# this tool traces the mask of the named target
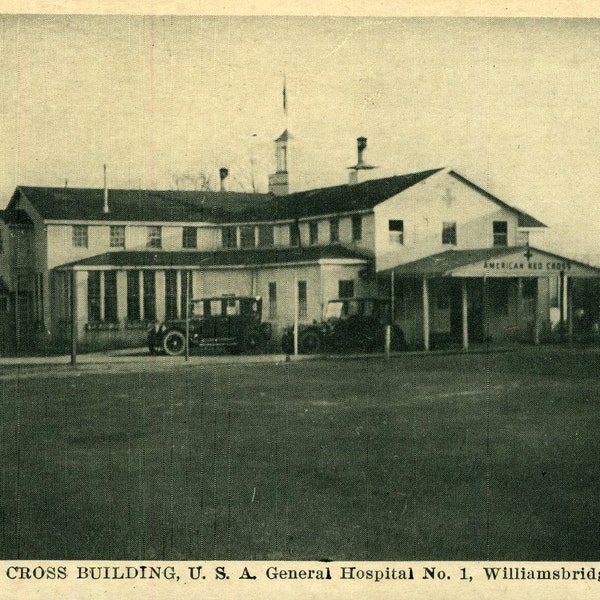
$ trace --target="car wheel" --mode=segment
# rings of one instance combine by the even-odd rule
[[[184,334],[177,330],[172,330],[167,333],[164,338],[163,345],[165,351],[168,355],[173,356],[179,356],[183,354],[185,350],[185,338]]]
[[[321,350],[322,344],[321,336],[315,331],[310,330],[300,334],[298,342],[298,349],[299,353],[304,354],[316,354]]]
[[[251,354],[257,354],[262,352],[262,337],[259,331],[255,329],[248,329],[244,334],[243,338],[241,342],[241,348],[244,353]]]

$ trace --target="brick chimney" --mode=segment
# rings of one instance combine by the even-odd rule
[[[220,184],[220,191],[226,191],[226,188],[225,181],[229,174],[229,170],[225,167],[221,167],[219,170]]]

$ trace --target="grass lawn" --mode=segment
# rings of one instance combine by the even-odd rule
[[[442,356],[402,356],[391,360],[369,359],[193,366],[135,372],[136,366],[71,372],[65,367],[39,373],[0,371],[0,559],[26,559],[407,559],[599,560],[600,556],[600,353],[589,351],[526,348],[509,353]]]

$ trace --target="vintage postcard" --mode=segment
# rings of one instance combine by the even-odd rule
[[[0,465],[0,598],[293,597],[439,598],[596,597],[600,584],[600,449],[597,441],[600,340],[599,157],[600,20],[591,6],[544,5],[534,13],[522,6],[372,4],[235,7],[162,2],[133,5],[67,2],[52,6],[0,3]]]

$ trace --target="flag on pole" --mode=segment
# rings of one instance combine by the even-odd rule
[[[284,74],[283,85],[282,97],[283,99],[283,110],[285,115],[287,116],[287,101],[286,82],[286,78]]]

